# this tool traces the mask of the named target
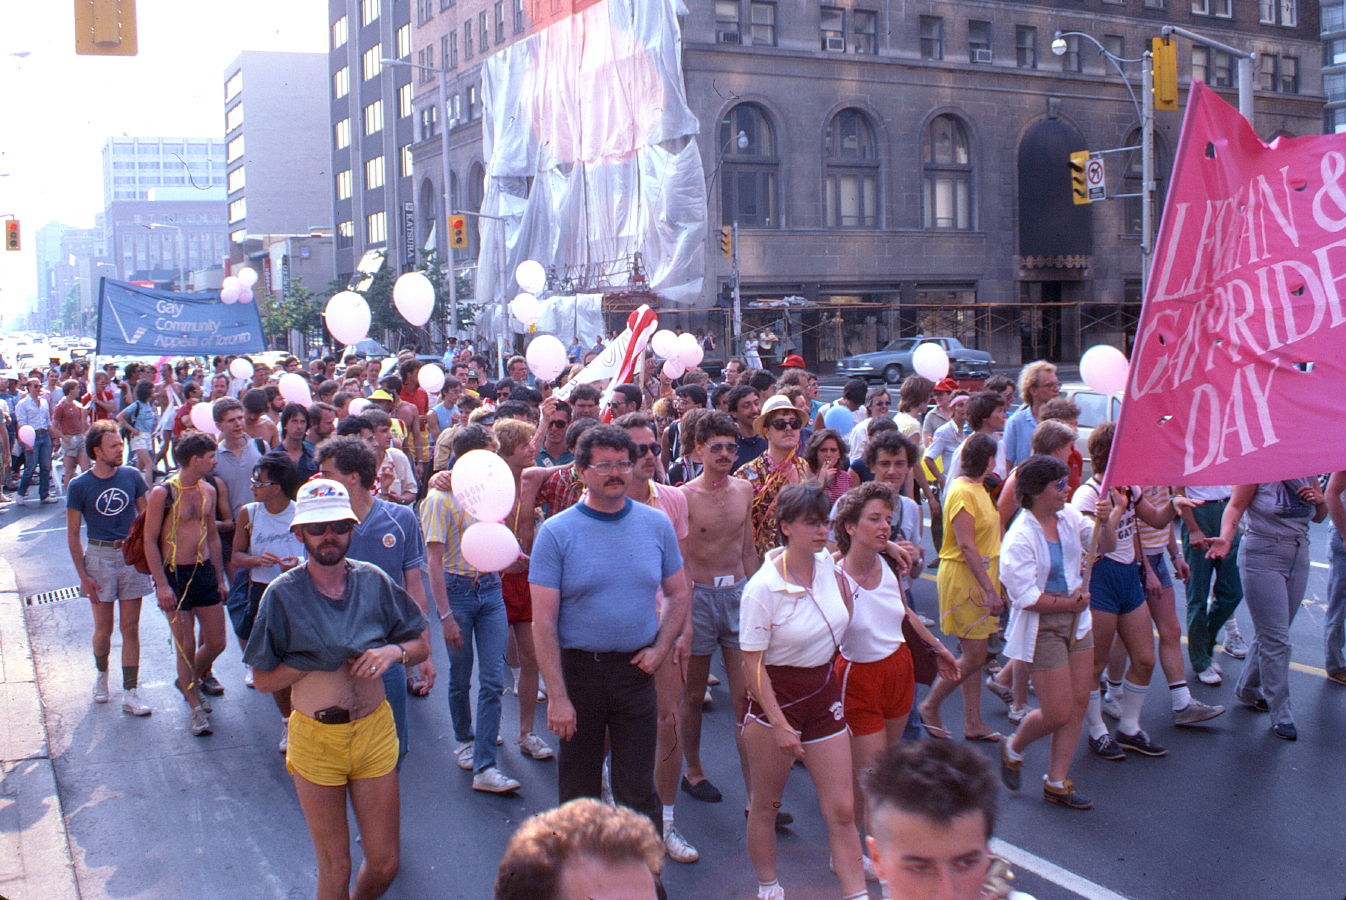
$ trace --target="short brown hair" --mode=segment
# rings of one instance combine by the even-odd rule
[[[1087,446],[1091,461],[1091,465],[1095,475],[1101,476],[1107,469],[1115,428],[1115,422],[1106,422],[1094,428],[1090,435]]]
[[[879,500],[886,504],[892,512],[900,502],[896,491],[889,485],[883,482],[869,481],[852,488],[843,495],[838,502],[833,519],[833,533],[838,547],[843,554],[848,553],[851,545],[851,537],[844,526],[858,524],[864,508],[870,501]]]
[[[1063,447],[1072,444],[1076,437],[1075,431],[1059,420],[1044,420],[1038,424],[1031,436],[1031,452],[1036,455],[1052,455]]]
[[[1039,422],[1051,420],[1063,420],[1078,421],[1081,411],[1079,407],[1071,398],[1059,396],[1050,400],[1041,407],[1038,414]]]
[[[104,419],[93,422],[85,436],[85,451],[90,460],[93,460],[95,451],[101,444],[103,438],[107,433],[119,434],[119,426],[115,421]]]

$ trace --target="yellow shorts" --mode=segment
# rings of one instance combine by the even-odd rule
[[[371,714],[346,724],[323,724],[296,710],[290,715],[288,747],[286,754],[287,771],[312,783],[325,786],[343,786],[350,780],[378,778],[395,770],[399,748],[391,708],[385,699]]]

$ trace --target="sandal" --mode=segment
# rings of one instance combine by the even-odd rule
[[[965,734],[964,739],[968,741],[992,743],[1000,743],[1004,740],[1004,736],[1000,733],[995,731],[989,731],[978,735],[971,735]]]

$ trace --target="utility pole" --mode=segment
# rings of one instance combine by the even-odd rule
[[[1149,277],[1152,264],[1154,233],[1154,198],[1156,187],[1154,145],[1155,111],[1153,61],[1152,51],[1145,51],[1145,62],[1142,66],[1142,223],[1141,250],[1141,297],[1147,296]]]
[[[741,355],[742,349],[742,314],[740,280],[740,259],[738,222],[735,220],[732,226],[732,246],[733,252],[732,261],[733,299],[733,334],[735,355]]]

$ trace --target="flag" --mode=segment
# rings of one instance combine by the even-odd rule
[[[631,381],[635,368],[636,361],[645,348],[658,325],[657,315],[646,305],[642,305],[628,317],[627,328],[606,346],[592,362],[564,385],[553,392],[553,396],[566,401],[575,386],[610,379],[601,400],[601,409],[605,412],[615,386]]]

